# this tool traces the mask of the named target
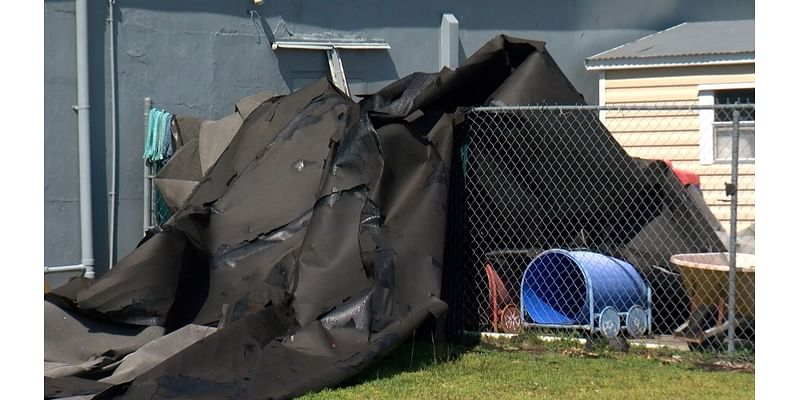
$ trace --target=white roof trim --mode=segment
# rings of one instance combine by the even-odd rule
[[[278,48],[295,49],[320,50],[343,49],[362,50],[385,49],[387,50],[391,48],[388,43],[380,41],[367,41],[359,42],[355,41],[349,42],[344,41],[306,40],[277,40],[272,45],[273,50],[277,50]]]
[[[730,54],[696,55],[688,55],[644,58],[627,58],[595,60],[585,59],[585,68],[588,70],[605,70],[632,69],[687,66],[718,65],[745,64],[755,63],[755,52]]]

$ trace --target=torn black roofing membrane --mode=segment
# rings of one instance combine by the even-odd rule
[[[260,399],[293,397],[340,383],[368,367],[403,341],[428,318],[444,319],[448,306],[441,298],[450,173],[454,138],[463,133],[461,108],[482,105],[542,104],[584,104],[583,98],[561,72],[541,42],[498,36],[484,45],[457,70],[407,76],[356,104],[324,79],[291,94],[243,102],[236,115],[211,124],[179,116],[183,144],[156,181],[176,213],[161,231],[145,238],[136,249],[98,281],[75,279],[45,297],[45,392],[51,398],[96,394],[96,398],[157,399]],[[676,238],[675,246],[686,251],[717,237],[692,202],[669,200],[681,207],[662,207],[670,190],[653,192],[653,203],[612,207],[618,201],[601,192],[583,194],[595,200],[575,207],[595,207],[602,212],[634,212],[637,220],[613,239],[633,264],[662,263],[673,252],[660,250],[637,235],[640,231],[669,229],[674,213],[692,214],[701,238]],[[587,142],[604,143],[591,148],[607,150],[611,165],[630,166],[625,179],[601,168],[559,159],[593,171],[597,179],[615,177],[608,184],[626,186],[635,192],[678,183],[660,163],[629,158],[600,122],[568,151],[580,153]],[[558,245],[564,241],[553,214],[552,238],[542,238],[540,245]],[[547,152],[548,142],[529,143],[533,151]],[[567,181],[559,190],[579,190]],[[235,134],[213,135],[213,129]]]

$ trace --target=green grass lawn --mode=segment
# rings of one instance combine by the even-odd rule
[[[719,367],[726,364],[703,358],[694,354],[663,350],[632,349],[626,354],[605,347],[588,351],[579,345],[542,343],[533,337],[467,346],[443,343],[433,346],[429,338],[425,341],[418,337],[415,342],[409,341],[378,364],[347,382],[341,387],[307,395],[302,399],[524,399],[715,399],[755,398],[755,380],[751,365],[735,370]]]

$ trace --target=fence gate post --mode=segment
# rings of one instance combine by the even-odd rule
[[[728,287],[728,354],[733,355],[735,348],[735,283],[736,275],[737,237],[737,207],[738,205],[737,198],[739,148],[739,125],[740,113],[739,109],[735,108],[732,114],[733,124],[731,136],[731,186],[729,192],[731,196],[730,231],[729,262]]]

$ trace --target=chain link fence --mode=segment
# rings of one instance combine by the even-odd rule
[[[451,333],[472,330],[518,333],[526,329],[545,329],[554,333],[578,331],[606,337],[666,337],[687,343],[692,349],[748,354],[754,350],[755,328],[755,105],[664,105],[487,107],[467,111],[464,132],[458,139],[453,171],[443,296],[451,306],[448,327]]]

